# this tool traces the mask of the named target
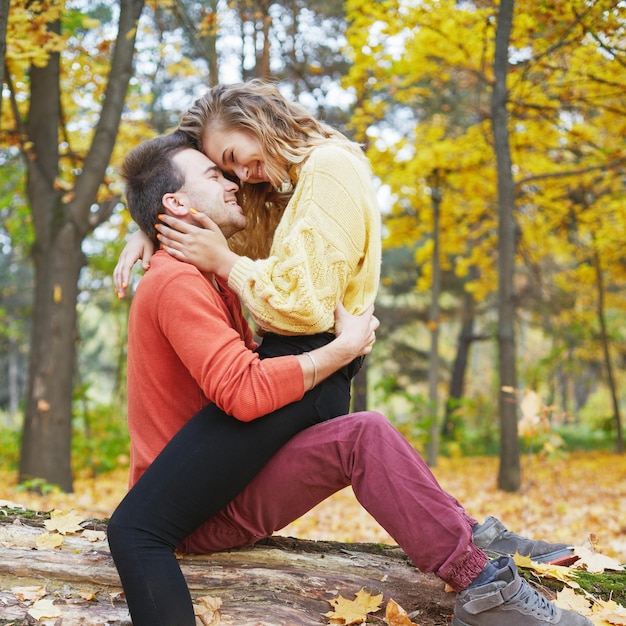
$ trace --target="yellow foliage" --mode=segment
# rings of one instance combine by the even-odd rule
[[[393,204],[385,218],[385,247],[410,247],[420,270],[416,290],[429,290],[431,281],[433,204],[434,191],[440,195],[440,263],[443,268],[452,267],[478,302],[492,296],[497,288],[497,202],[495,158],[490,123],[492,70],[497,6],[485,2],[478,7],[449,0],[383,4],[373,0],[347,2],[350,24],[346,34],[354,65],[343,83],[355,93],[357,105],[352,124],[358,137],[366,138],[375,173],[389,189]],[[607,311],[626,311],[626,270],[622,250],[626,234],[623,169],[626,131],[623,90],[626,79],[626,64],[621,50],[626,24],[614,2],[602,1],[591,6],[583,0],[568,2],[522,0],[517,3],[512,33],[509,78],[510,143],[515,181],[519,288],[530,284],[524,263],[540,275],[546,296],[553,302],[567,301],[552,312],[554,328],[576,325],[594,338],[597,321],[597,263],[601,265]],[[397,130],[384,135],[376,130],[380,125]],[[581,344],[576,350],[592,349]]]

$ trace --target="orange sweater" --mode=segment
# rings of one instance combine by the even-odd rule
[[[236,295],[220,280],[217,287],[193,266],[177,260],[160,250],[151,258],[151,268],[141,280],[132,303],[129,320],[128,359],[128,417],[131,442],[131,462],[130,485],[134,483],[180,427],[200,409],[212,401],[226,412],[243,421],[253,420],[301,398],[304,393],[304,378],[299,364],[293,355],[262,360],[253,351],[256,346]]]

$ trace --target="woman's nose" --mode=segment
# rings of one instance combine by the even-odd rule
[[[244,166],[239,166],[241,167],[236,168],[235,172],[240,181],[245,182],[249,177],[249,168],[248,168]]]

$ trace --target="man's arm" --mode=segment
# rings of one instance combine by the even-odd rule
[[[340,308],[337,313],[338,335],[334,342],[310,352],[313,359],[305,355],[277,357],[263,360],[243,342],[245,331],[243,325],[236,329],[237,324],[245,324],[236,296],[229,292],[224,299],[211,284],[192,266],[181,263],[179,270],[155,294],[155,302],[147,305],[158,313],[158,323],[164,336],[208,399],[230,414],[243,421],[250,421],[300,399],[311,386],[320,382],[358,356],[370,353],[378,322],[371,309],[361,316],[351,316]]]

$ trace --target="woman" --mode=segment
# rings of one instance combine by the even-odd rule
[[[360,147],[335,130],[317,120],[301,106],[288,101],[274,85],[255,80],[248,83],[214,87],[198,100],[182,118],[179,129],[188,134],[199,148],[224,171],[236,177],[240,185],[239,201],[248,218],[248,227],[230,240],[232,251],[217,228],[205,219],[198,219],[205,228],[197,228],[166,216],[163,221],[170,226],[159,226],[161,243],[170,254],[223,277],[239,295],[261,331],[291,336],[332,332],[336,302],[340,300],[351,314],[359,314],[373,303],[378,288],[381,253],[379,212],[369,167]],[[116,289],[123,294],[131,267],[138,258],[148,261],[151,247],[139,233],[127,246],[115,271]]]

